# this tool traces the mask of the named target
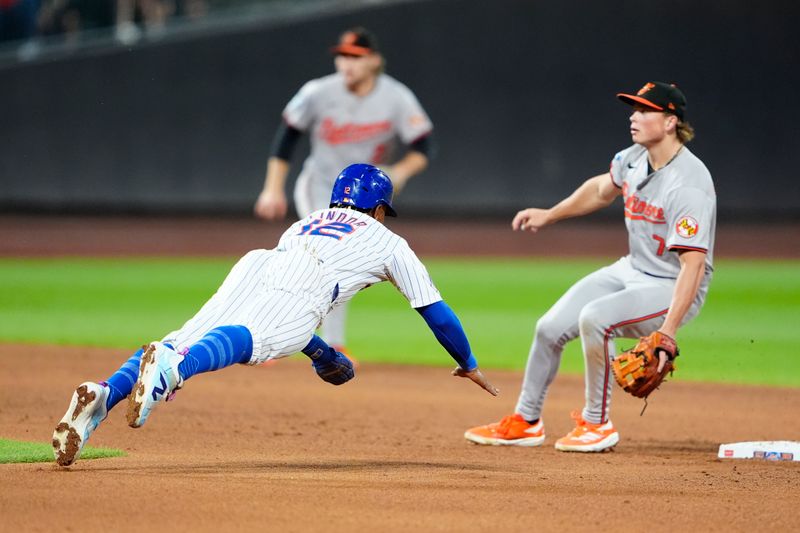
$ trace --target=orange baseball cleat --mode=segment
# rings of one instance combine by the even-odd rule
[[[545,439],[544,425],[541,419],[534,424],[530,424],[520,415],[516,413],[505,417],[498,422],[473,428],[466,431],[464,435],[466,439],[477,444],[492,445],[507,445],[532,447],[541,445]]]
[[[580,411],[576,410],[571,413],[571,417],[576,421],[576,427],[569,433],[555,442],[555,449],[562,451],[585,452],[601,452],[605,450],[613,448],[619,441],[619,435],[610,420],[602,424],[593,424],[584,420]]]

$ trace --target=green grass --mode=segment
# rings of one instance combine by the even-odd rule
[[[54,462],[53,449],[49,443],[24,442],[0,438],[0,464],[15,463]],[[125,456],[124,452],[120,450],[103,448],[94,448],[86,445],[81,452],[81,460]]]
[[[135,347],[179,327],[212,294],[234,262],[228,259],[0,259],[0,342]],[[795,357],[794,328],[800,326],[800,261],[720,261],[705,308],[695,320],[681,330],[678,338],[682,353],[678,363],[680,379],[794,386],[800,386],[800,358]],[[438,259],[425,261],[444,297],[461,319],[483,368],[523,369],[536,321],[572,283],[610,260],[500,259]],[[356,296],[350,309],[348,328],[350,349],[362,361],[379,361],[449,366],[453,365],[420,318],[390,284],[381,284]],[[561,367],[563,372],[582,373],[583,363],[578,341],[568,344]],[[617,345],[624,348],[631,344],[621,339]]]
[[[680,379],[723,382],[800,386],[800,358],[794,357],[793,328],[800,326],[797,316],[800,305],[800,261],[755,262],[751,261],[722,261],[718,265],[706,305],[699,316],[680,330],[679,339],[682,355],[678,362]],[[445,299],[459,314],[481,364],[486,367],[524,369],[536,321],[576,280],[608,262],[601,260],[560,261],[556,260],[478,260],[459,262],[435,260],[426,262]],[[381,286],[359,295],[351,313],[351,322],[366,326],[361,333],[350,328],[354,353],[383,353],[383,358],[396,362],[409,361],[425,364],[448,361],[416,313],[405,312],[403,299],[389,286]],[[582,373],[584,364],[578,340],[567,344],[561,367],[563,372]],[[618,340],[617,347],[628,348],[632,341]]]
[[[177,259],[154,259],[134,260],[112,259],[4,259],[0,261],[0,340],[10,342],[45,343],[117,347],[137,346],[180,327],[213,293],[235,260]]]

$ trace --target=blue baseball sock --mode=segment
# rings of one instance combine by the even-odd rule
[[[216,370],[238,363],[245,363],[249,361],[252,355],[253,345],[252,335],[245,326],[225,326],[214,328],[196,343],[191,346],[183,361],[177,366],[180,374],[184,381],[196,374]]]
[[[111,410],[115,405],[124,399],[130,394],[135,383],[138,377],[140,362],[143,350],[139,349],[110,377],[104,382],[109,388],[109,394],[106,403],[107,410]]]

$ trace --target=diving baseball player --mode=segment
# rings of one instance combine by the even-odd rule
[[[285,186],[292,155],[299,139],[307,132],[310,137],[310,153],[303,165],[294,189],[295,205],[300,218],[308,216],[312,211],[327,207],[333,180],[340,170],[350,164],[364,162],[384,167],[392,179],[396,191],[400,190],[410,178],[426,168],[431,149],[432,123],[415,96],[409,88],[383,72],[383,60],[374,35],[362,28],[353,28],[343,33],[338,44],[334,48],[336,73],[306,83],[283,110],[283,123],[276,135],[268,163],[264,187],[254,207],[256,216],[271,220],[285,217],[287,210]],[[324,321],[322,333],[331,344],[341,348],[346,343],[345,332],[346,306],[340,305]],[[398,160],[398,148],[406,147],[405,154]]]
[[[493,424],[468,429],[464,437],[477,444],[539,446],[546,440],[541,411],[547,390],[557,373],[564,344],[580,335],[585,359],[585,404],[582,410],[573,412],[576,428],[555,442],[556,449],[564,451],[597,452],[616,446],[620,436],[609,418],[611,387],[610,361],[615,357],[615,337],[641,337],[657,330],[673,339],[679,327],[697,315],[704,302],[711,279],[716,212],[716,192],[708,168],[685,146],[695,134],[685,119],[686,98],[676,86],[660,82],[649,82],[635,94],[619,94],[618,98],[634,107],[630,119],[630,132],[634,145],[615,155],[608,172],[589,179],[570,196],[550,209],[529,208],[517,213],[512,222],[513,229],[532,232],[563,219],[584,215],[610,205],[616,197],[623,196],[625,221],[629,236],[629,254],[611,265],[594,272],[572,286],[538,322],[519,399],[514,413]]]
[[[382,281],[391,281],[421,315],[441,344],[458,363],[453,375],[470,379],[495,396],[498,392],[481,373],[458,318],[442,299],[425,268],[405,241],[382,224],[385,216],[397,216],[391,204],[393,189],[387,174],[372,165],[358,164],[345,168],[334,182],[329,208],[317,210],[289,227],[273,250],[253,250],[238,261],[213,297],[182,327],[136,352],[106,382],[85,382],[74,391],[68,410],[54,431],[52,444],[57,462],[64,467],[74,463],[90,435],[118,402],[129,396],[127,419],[130,427],[141,427],[157,404],[168,399],[194,374],[217,370],[236,363],[255,364],[301,352],[312,358],[312,365],[321,379],[337,386],[355,377],[351,361],[313,333],[330,310],[348,301],[358,291]]]

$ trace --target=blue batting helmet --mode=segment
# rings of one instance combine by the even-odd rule
[[[339,175],[334,183],[331,197],[330,206],[351,206],[365,210],[370,210],[381,204],[385,206],[386,214],[390,216],[398,216],[391,204],[393,193],[393,186],[389,177],[381,170],[373,165],[365,164],[354,164],[345,168]]]

